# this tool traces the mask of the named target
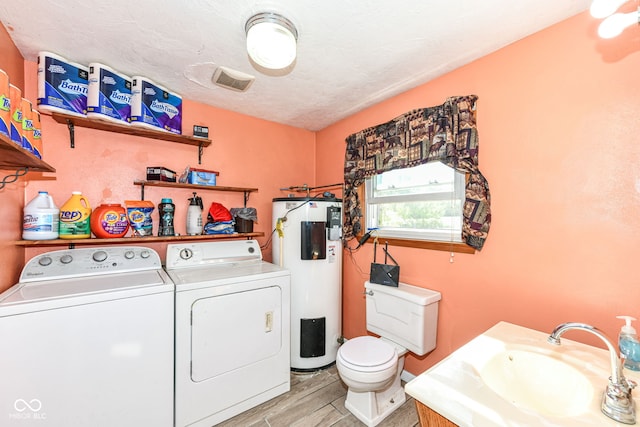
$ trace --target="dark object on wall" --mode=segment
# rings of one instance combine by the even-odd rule
[[[385,264],[376,263],[377,241],[374,241],[374,259],[370,271],[370,282],[383,285],[398,287],[400,267],[394,258],[388,253],[388,245],[386,242],[383,250],[385,253]],[[387,264],[387,258],[390,258],[394,265]]]

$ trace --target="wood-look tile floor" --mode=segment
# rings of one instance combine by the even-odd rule
[[[218,426],[231,427],[326,427],[332,426],[339,427],[359,427],[365,425],[345,408],[345,403],[347,388],[340,380],[335,365],[327,369],[311,373],[291,373],[291,390],[258,406],[236,416],[218,425]],[[379,424],[380,427],[412,427],[419,426],[418,418],[413,399],[407,395],[407,401],[399,408]]]

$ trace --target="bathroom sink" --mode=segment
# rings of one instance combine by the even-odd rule
[[[594,389],[588,378],[573,366],[548,354],[525,350],[510,350],[500,352],[490,358],[480,371],[480,376],[486,385],[501,397],[517,406],[548,415],[563,417],[571,417],[586,412],[593,398]]]
[[[538,331],[505,322],[501,322],[479,335],[438,363],[406,384],[405,391],[418,401],[459,426],[466,427],[515,427],[532,426],[593,427],[619,427],[623,425],[607,417],[601,410],[602,396],[611,375],[610,355],[607,350],[577,342],[563,337],[561,345],[553,345],[546,341],[551,331]],[[640,381],[640,373],[625,370],[624,375],[630,380]],[[633,394],[637,407],[639,393],[637,389]]]

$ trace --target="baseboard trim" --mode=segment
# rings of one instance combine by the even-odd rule
[[[408,382],[416,378],[416,375],[413,374],[405,370],[403,370],[401,374],[401,380],[405,382]]]

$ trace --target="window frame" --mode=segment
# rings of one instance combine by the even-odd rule
[[[402,238],[396,238],[380,237],[379,240],[393,246],[408,247],[441,251],[459,253],[474,254],[477,250],[463,242],[442,241]],[[366,202],[366,181],[357,187],[358,197],[362,206],[362,217],[360,222],[363,226],[360,232],[355,236],[359,241],[364,234],[366,227]],[[468,181],[469,175],[465,173],[465,181]],[[374,239],[369,239],[368,243],[372,243]]]

